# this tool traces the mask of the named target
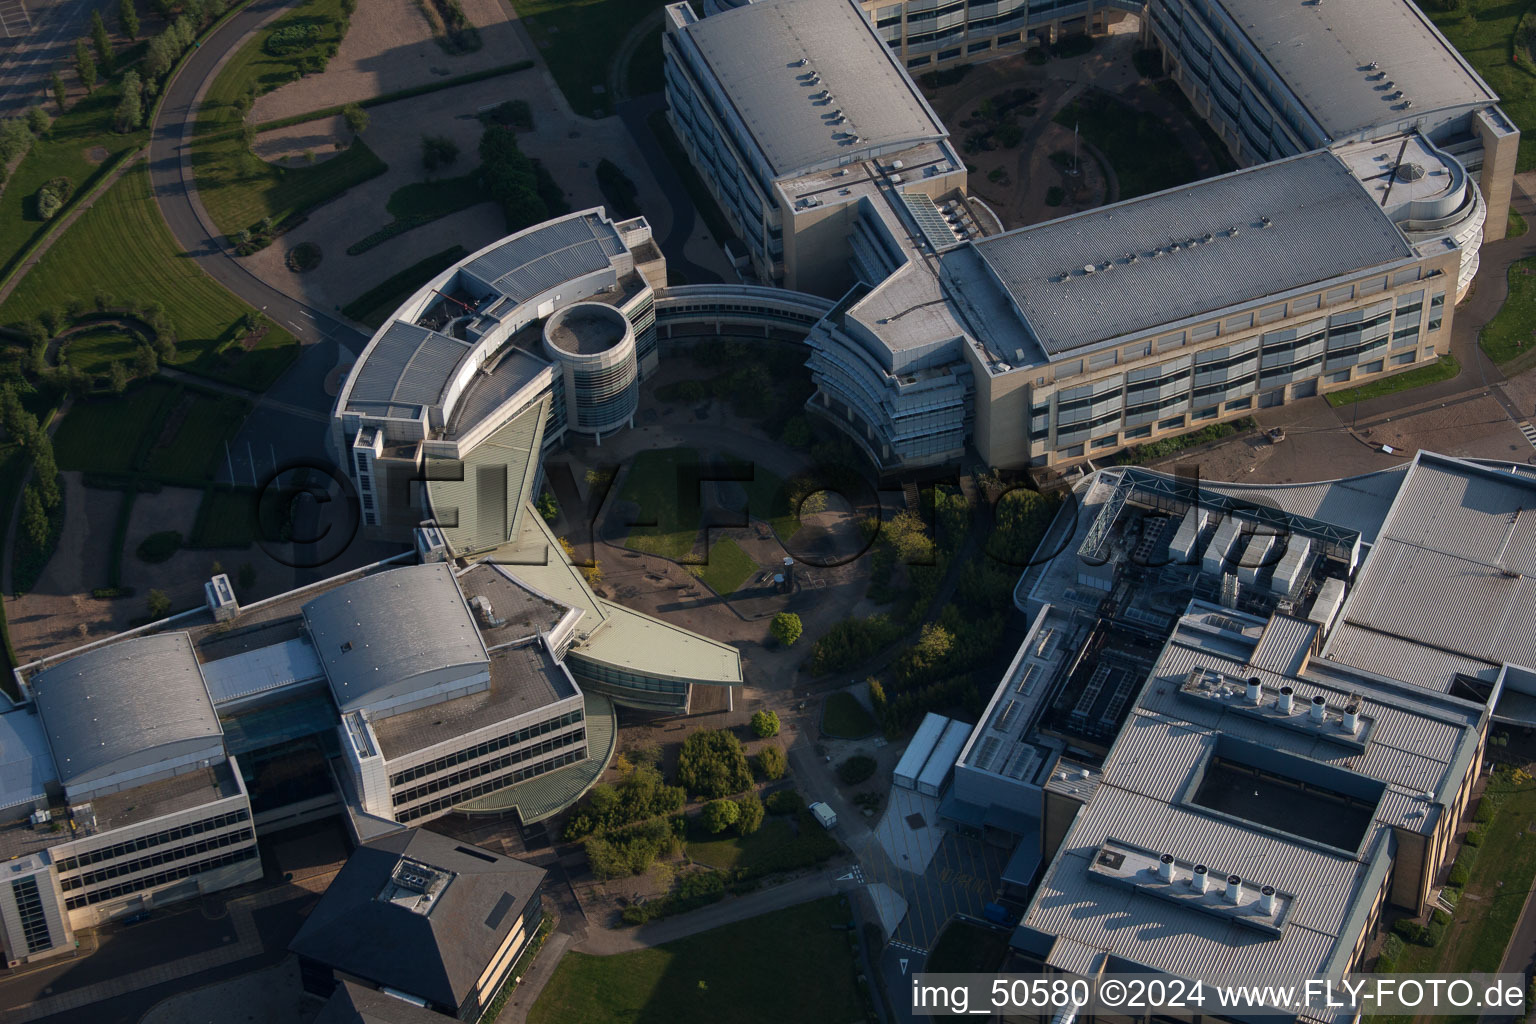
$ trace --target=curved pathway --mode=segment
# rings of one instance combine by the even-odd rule
[[[360,351],[368,336],[358,329],[275,288],[255,276],[222,246],[219,233],[198,199],[192,174],[190,143],[198,104],[219,70],[250,34],[286,12],[294,0],[256,0],[222,25],[197,48],[168,85],[152,128],[149,156],[151,182],[157,204],[175,240],[202,269],[228,289],[290,331],[305,346],[331,337],[353,351]]]

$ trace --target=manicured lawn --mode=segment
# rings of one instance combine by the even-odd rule
[[[61,469],[107,472],[132,472],[145,437],[157,428],[176,389],[168,382],[159,378],[131,386],[123,396],[77,401],[63,418],[54,436],[56,461]]]
[[[220,354],[216,349],[232,340],[232,325],[250,309],[206,274],[179,249],[160,216],[151,193],[147,165],[141,162],[125,173],[51,247],[21,281],[0,310],[0,322],[19,321],[77,299],[89,303],[98,292],[119,303],[163,304],[177,332],[177,367],[260,390],[270,385],[297,353],[297,346],[289,333],[273,326],[252,352],[241,352],[237,344],[230,353]]]
[[[1512,264],[1508,272],[1508,296],[1500,310],[1481,332],[1479,343],[1491,359],[1502,367],[1529,353],[1536,342],[1536,258],[1529,258]]]
[[[618,498],[635,503],[634,519],[639,523],[654,524],[632,526],[625,544],[629,548],[681,561],[691,554],[698,533],[701,509],[696,469],[699,459],[697,451],[689,448],[643,451],[631,462]]]
[[[808,1021],[847,1022],[864,1018],[864,1009],[854,981],[855,955],[850,933],[833,927],[849,923],[853,916],[840,897],[831,897],[754,918],[653,948],[606,957],[568,951],[528,1015],[530,1024],[693,1024],[753,1024]]]
[[[91,97],[79,97],[69,111],[55,120],[48,136],[35,140],[28,153],[7,180],[0,196],[0,277],[4,276],[19,253],[50,225],[36,214],[35,195],[44,183],[56,177],[69,177],[77,194],[88,189],[120,154],[138,149],[148,137],[144,130],[122,135],[109,130],[108,123],[120,97],[116,80],[99,85]],[[58,110],[51,101],[44,108],[52,115]]]
[[[768,815],[758,831],[742,837],[732,831],[719,835],[709,835],[693,819],[687,842],[687,855],[692,861],[725,871],[744,871],[749,877],[801,868],[833,856],[840,848],[834,837],[817,823],[808,810],[802,810],[791,820],[789,816]]]
[[[188,543],[189,547],[247,547],[253,540],[253,511],[254,491],[247,488],[231,488],[216,486],[205,490]]]
[[[232,395],[215,395],[189,391],[183,394],[169,412],[165,430],[180,420],[167,444],[152,448],[143,469],[151,474],[184,479],[212,477],[226,456],[221,440],[233,437],[250,411],[249,403]]]
[[[462,246],[455,246],[424,259],[389,278],[360,295],[343,307],[342,311],[345,316],[377,329],[402,302],[433,277],[468,254]]]
[[[1496,818],[1486,828],[1484,840],[1452,923],[1438,947],[1407,946],[1396,967],[1399,973],[1446,972],[1497,972],[1536,873],[1536,836],[1529,827],[1536,814],[1536,786],[1530,782],[1516,783],[1502,773],[1489,782],[1489,788],[1507,792]]]
[[[513,6],[519,18],[527,28],[571,107],[582,116],[595,117],[613,113],[612,98],[607,91],[607,71],[618,48],[635,25],[660,6],[655,0],[513,0]]]
[[[1463,7],[1454,12],[1436,11],[1431,4],[1421,4],[1425,12],[1500,98],[1500,105],[1522,131],[1516,171],[1536,169],[1536,145],[1526,134],[1536,128],[1536,74],[1529,68],[1517,65],[1511,59],[1513,37],[1519,18],[1530,8],[1523,4],[1508,3],[1503,0],[1467,0]]]
[[[850,692],[840,691],[829,696],[824,704],[821,723],[822,732],[835,738],[856,739],[867,736],[876,731],[877,723],[863,705]]]
[[[1338,407],[1408,390],[1455,377],[1460,371],[1460,366],[1455,357],[1447,353],[1439,356],[1435,364],[1420,367],[1341,391],[1329,393],[1326,397],[1331,406]]]
[[[709,549],[707,564],[701,567],[701,579],[717,593],[723,596],[733,593],[758,571],[758,564],[730,537],[722,537],[712,543]]]
[[[1511,207],[1508,212],[1506,236],[1511,238],[1523,235],[1527,229],[1526,221],[1520,213]]]
[[[359,138],[344,152],[314,166],[279,167],[267,163],[251,153],[240,132],[244,117],[238,105],[242,96],[264,94],[295,78],[300,61],[339,41],[345,31],[341,16],[341,0],[308,0],[244,44],[225,65],[209,89],[198,114],[192,160],[201,199],[220,230],[231,236],[269,216],[277,223],[384,171],[387,167]],[[266,53],[262,46],[271,33],[283,27],[317,25],[321,29],[316,45],[307,51],[276,58]]]
[[[126,333],[121,329],[109,326],[72,335],[68,340],[67,355],[69,364],[82,372],[97,376],[108,375],[112,362],[121,362],[131,371],[133,361],[140,343],[139,339]]]
[[[1135,109],[1103,92],[1090,92],[1058,113],[1054,120],[1069,129],[1076,125],[1080,127],[1082,137],[1100,149],[1111,164],[1118,178],[1122,200],[1174,187],[1197,179],[1200,175],[1195,162],[1161,118]],[[1152,89],[1139,84],[1136,89]]]
[[[934,945],[925,964],[925,971],[932,973],[991,973],[999,968],[1007,951],[1009,939],[1008,933],[967,921],[955,919],[949,922]]]

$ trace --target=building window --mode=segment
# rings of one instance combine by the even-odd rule
[[[1327,300],[1328,304],[1332,305],[1350,301],[1354,295],[1354,285],[1347,285],[1330,289],[1327,294]]]
[[[967,48],[967,52],[972,53],[976,53],[990,49],[992,44],[990,40],[978,42],[969,44]]]
[[[1126,430],[1124,435],[1127,441],[1149,437],[1152,431],[1150,424]]]
[[[1253,315],[1252,312],[1229,318],[1224,322],[1223,332],[1229,333],[1243,330],[1253,326]]]
[[[1351,372],[1348,368],[1334,373],[1328,374],[1326,380],[1330,383],[1344,383],[1349,381]]]
[[[1270,323],[1284,318],[1285,314],[1285,307],[1283,303],[1260,310],[1258,317],[1259,323],[1264,324]]]
[[[1432,315],[1426,326],[1426,332],[1430,333],[1438,331],[1441,327],[1442,323],[1442,316],[1438,313]]]
[[[920,56],[907,61],[907,68],[912,69],[925,66],[931,62],[931,57],[927,56]]]
[[[98,903],[168,882],[190,877],[205,871],[252,859],[258,856],[257,846],[249,846],[217,857],[124,882],[67,899],[66,908],[72,910]]]
[[[1116,435],[1112,435],[1094,440],[1091,445],[1093,449],[1103,449],[1113,447],[1118,443]]]
[[[1213,406],[1196,411],[1192,417],[1192,421],[1199,421],[1217,418],[1219,414],[1219,406]]]
[[[1005,46],[1019,43],[1021,39],[1021,33],[1016,32],[1000,35],[997,40],[998,46]]]
[[[1227,402],[1224,407],[1226,412],[1231,412],[1249,409],[1252,404],[1252,397],[1247,397]]]
[[[1290,315],[1295,316],[1300,314],[1318,309],[1320,305],[1320,296],[1316,294],[1295,300],[1290,303]]]
[[[58,861],[57,868],[60,873],[75,871],[87,866],[168,843],[249,820],[250,814],[246,809],[232,812],[101,848],[87,851]]]
[[[953,59],[959,58],[962,52],[960,48],[956,47],[951,49],[944,50],[939,53],[937,59],[941,62]]]
[[[1191,341],[1196,343],[1208,340],[1216,337],[1219,330],[1219,324],[1215,323],[1210,323],[1193,329],[1190,333]]]
[[[1361,367],[1361,372],[1367,374],[1380,373],[1384,368],[1384,361],[1379,359],[1366,364]]]
[[[30,876],[12,883],[12,892],[23,929],[23,940],[26,947],[22,952],[28,953],[39,952],[50,948],[53,944],[46,918],[36,876]]]
[[[1392,365],[1405,365],[1414,361],[1416,353],[1411,351],[1398,354],[1391,357],[1391,361]]]

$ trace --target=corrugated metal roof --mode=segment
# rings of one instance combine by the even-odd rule
[[[1272,0],[1215,0],[1213,5],[1226,10],[1264,59],[1333,140],[1375,127],[1398,131],[1403,121],[1427,118],[1432,126],[1442,121],[1429,116],[1437,110],[1497,103],[1497,97],[1412,2],[1408,0],[1352,0],[1346,3],[1277,3]],[[1413,101],[1412,110],[1402,109],[1402,98]],[[1399,89],[1405,97],[1391,98]]]
[[[1105,775],[1113,777],[1118,785],[1163,801],[1173,801],[1189,779],[1191,765],[1207,753],[1215,741],[1217,733],[1177,719],[1146,713],[1138,710],[1128,718],[1105,766]]]
[[[462,272],[519,303],[567,281],[609,268],[612,258],[626,251],[622,241],[613,225],[594,213],[583,213],[548,222],[515,235],[465,264]]]
[[[378,403],[390,406],[432,406],[438,403],[459,364],[473,348],[470,344],[404,321],[393,321],[372,344],[365,360],[353,372],[348,403]]]
[[[217,706],[265,692],[324,679],[324,671],[314,647],[306,636],[261,647],[236,655],[204,663],[202,671],[212,702]]]
[[[1257,667],[1282,674],[1293,675],[1299,673],[1318,632],[1317,624],[1277,613],[1269,621],[1251,657],[1251,663]]]
[[[948,134],[857,6],[845,0],[762,0],[687,24],[681,31],[695,44],[729,102],[764,155],[775,177],[794,176],[819,166],[854,162],[872,152],[944,138]],[[840,110],[844,123],[833,124],[829,115]],[[824,90],[831,92],[831,100],[812,99]]]
[[[516,536],[517,523],[532,488],[550,400],[546,392],[533,403],[463,456],[462,460],[428,460],[435,470],[446,464],[454,469],[458,479],[438,479],[439,473],[430,473],[426,489],[431,510],[455,555],[472,554],[502,545]]]
[[[223,736],[188,633],[177,632],[136,637],[96,648],[56,664],[33,676],[30,682],[59,776],[66,787],[109,775],[121,767],[144,765],[201,749]]]
[[[330,591],[304,605],[301,610],[341,711],[353,711],[388,697],[401,696],[419,688],[421,676],[459,668],[464,676],[486,669],[489,660],[478,630],[447,563],[408,566],[361,578]]]
[[[1332,660],[1364,670],[1386,675],[1438,692],[1447,692],[1456,674],[1492,681],[1498,675],[1499,667],[1490,663],[1359,627],[1346,622],[1336,628],[1329,641],[1328,656]]]
[[[1396,226],[1361,188],[1346,166],[1332,153],[1321,151],[1254,167],[971,243],[1016,303],[1041,344],[1053,354],[1149,330],[1231,306],[1408,259],[1414,253]],[[1177,239],[1178,251],[1166,250]]]
[[[41,720],[31,709],[19,708],[0,715],[0,809],[47,799],[46,786],[58,780]]]

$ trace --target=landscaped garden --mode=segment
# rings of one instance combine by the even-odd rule
[[[855,980],[857,935],[851,930],[853,917],[843,897],[832,897],[774,912],[645,950],[605,957],[568,951],[529,1013],[530,1024],[665,1022],[680,1024],[754,1024],[764,1021],[853,1021],[865,1017],[865,1001]],[[742,970],[742,964],[772,965],[770,969]]]
[[[758,565],[741,547],[736,541],[728,537],[719,537],[710,544],[706,563],[699,567],[699,578],[718,594],[726,597],[741,588],[758,570]]]
[[[1520,24],[1530,11],[1526,5],[1506,3],[1501,0],[1431,0],[1419,4],[1434,23],[1500,98],[1500,105],[1522,130],[1516,171],[1521,172],[1536,168],[1536,143],[1528,136],[1536,127],[1536,68],[1533,64],[1528,41],[1517,39]]]
[[[157,378],[129,388],[125,395],[77,401],[61,421],[53,438],[57,461],[62,470],[80,470],[88,473],[138,477],[202,487],[214,474],[224,455],[223,442],[235,434],[249,410],[248,402],[234,396],[196,389]]]
[[[1460,363],[1449,353],[1440,355],[1435,363],[1409,370],[1351,388],[1325,395],[1330,405],[1338,407],[1404,391],[1453,378],[1460,372]]]
[[[1201,176],[1197,164],[1178,137],[1159,116],[1132,106],[1120,99],[1103,92],[1091,91],[1064,108],[1053,118],[1057,124],[1080,130],[1082,137],[1100,150],[1115,172],[1119,186],[1119,199],[1124,200],[1174,187],[1196,180]],[[1139,85],[1133,88],[1151,90],[1151,86]]]
[[[1508,271],[1508,296],[1499,311],[1481,332],[1479,342],[1485,352],[1508,376],[1536,363],[1530,352],[1536,347],[1536,256],[1512,263]]]
[[[821,722],[821,731],[827,736],[843,739],[859,739],[873,734],[878,728],[877,723],[859,700],[847,691],[839,691],[829,696],[824,704]]]

